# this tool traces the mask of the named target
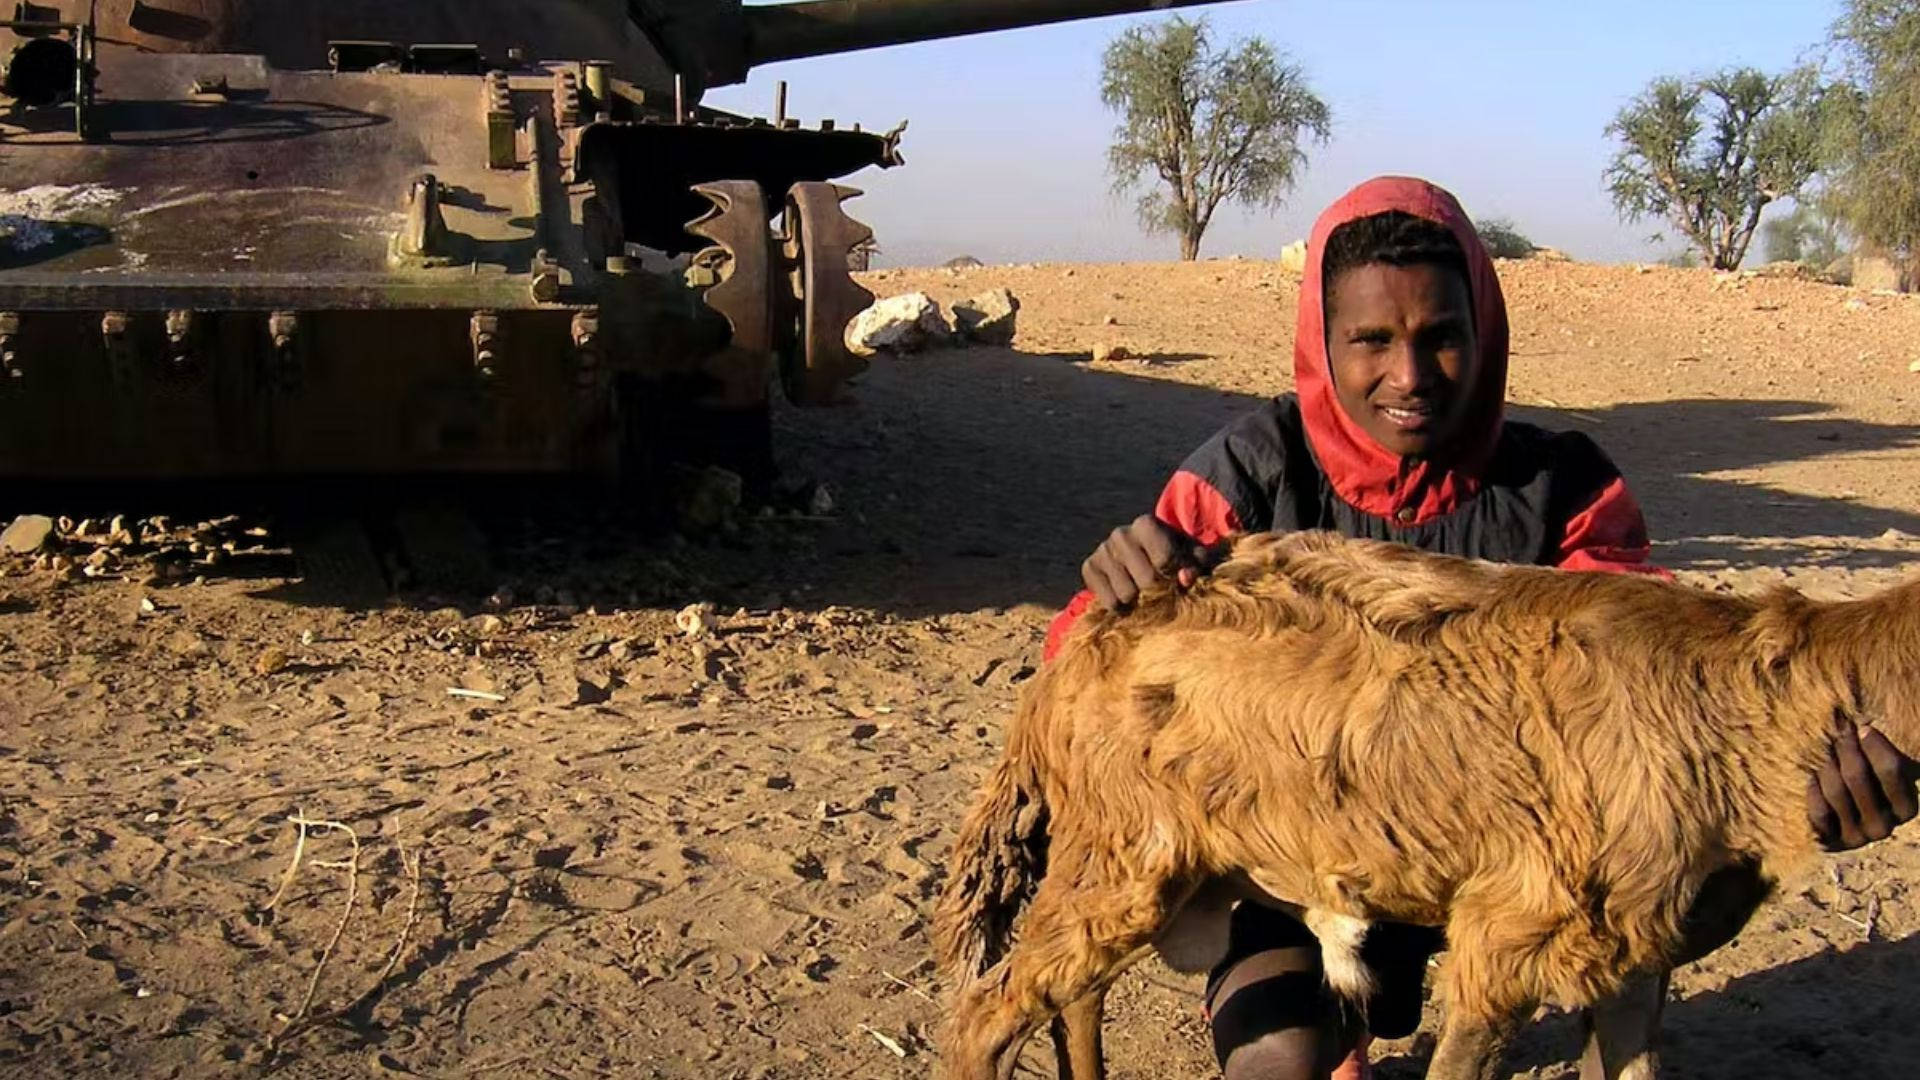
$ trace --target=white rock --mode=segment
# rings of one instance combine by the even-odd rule
[[[1010,345],[1014,339],[1020,303],[1011,291],[1005,288],[998,288],[969,299],[955,303],[951,308],[956,331],[963,338],[970,341],[1003,346]]]
[[[882,351],[906,353],[944,342],[951,334],[937,304],[924,293],[913,292],[881,300],[853,319],[846,333],[847,347],[858,353],[869,355]]]
[[[1307,244],[1303,239],[1285,246],[1280,253],[1280,263],[1283,270],[1289,273],[1298,275],[1304,273],[1307,261]]]
[[[674,621],[677,628],[686,636],[692,638],[704,637],[713,632],[717,625],[714,604],[703,602],[686,607],[676,614]]]

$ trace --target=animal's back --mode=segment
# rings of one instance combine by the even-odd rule
[[[1267,866],[1276,896],[1357,914],[1438,923],[1462,887],[1640,892],[1669,875],[1697,876],[1685,862],[1704,840],[1675,808],[1698,794],[1702,761],[1721,751],[1724,734],[1704,711],[1707,698],[1674,685],[1708,670],[1687,660],[1716,637],[1736,634],[1751,607],[1654,582],[1491,566],[1321,536],[1289,536],[1246,543],[1209,583],[1186,596],[1157,596],[1135,617],[1109,620],[1088,635],[1102,663],[1095,689],[1074,707],[1076,790],[1107,802],[1109,822],[1159,801],[1130,797],[1129,785],[1149,783],[1184,807],[1178,821],[1128,821],[1119,835],[1168,836],[1198,866]],[[1607,880],[1623,864],[1639,879]]]

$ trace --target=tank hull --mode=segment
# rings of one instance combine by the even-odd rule
[[[872,298],[848,276],[849,257],[874,237],[842,212],[841,176],[900,163],[897,134],[729,115],[700,105],[701,91],[761,60],[1193,2],[1188,0],[899,0],[750,7],[724,0],[27,0],[0,36],[0,476],[111,479],[482,473],[618,473],[672,459],[726,464],[757,487],[771,472],[765,420],[774,386],[804,405],[832,401],[864,366],[844,345],[844,326]]]
[[[107,479],[247,475],[617,471],[630,437],[621,424],[649,391],[761,410],[779,361],[770,345],[747,363],[730,346],[732,328],[686,265],[708,243],[685,228],[712,205],[692,185],[746,174],[778,194],[736,240],[764,263],[776,242],[768,223],[786,187],[896,160],[891,139],[857,132],[784,129],[700,110],[661,117],[633,85],[611,78],[596,101],[580,64],[556,61],[453,75],[394,70],[281,71],[260,54],[156,53],[104,45],[84,140],[66,103],[0,115],[0,475]]]

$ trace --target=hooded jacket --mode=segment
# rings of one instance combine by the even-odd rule
[[[1416,178],[1382,177],[1363,183],[1329,207],[1312,228],[1300,295],[1294,349],[1295,390],[1232,422],[1190,455],[1165,486],[1155,509],[1156,518],[1207,546],[1235,533],[1321,529],[1478,559],[1583,570],[1665,573],[1647,563],[1650,545],[1643,515],[1616,467],[1593,441],[1580,432],[1554,432],[1503,418],[1508,362],[1508,326],[1504,297],[1487,251],[1458,202],[1442,188]],[[1465,253],[1480,356],[1463,433],[1443,459],[1405,459],[1381,447],[1349,417],[1336,398],[1325,339],[1323,257],[1330,233],[1347,222],[1395,209],[1440,224],[1452,233]],[[1082,591],[1051,624],[1044,654],[1051,658],[1094,597]]]

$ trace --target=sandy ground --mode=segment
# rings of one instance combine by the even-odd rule
[[[779,417],[787,471],[826,480],[839,506],[830,520],[761,522],[727,543],[647,546],[575,530],[496,537],[514,596],[413,596],[355,609],[317,602],[275,577],[234,576],[158,589],[127,580],[65,583],[17,558],[0,578],[0,1075],[23,1076],[921,1077],[930,1074],[936,1013],[925,926],[951,832],[1037,654],[1046,617],[1075,588],[1077,563],[1108,528],[1141,512],[1182,454],[1240,409],[1288,386],[1295,283],[1272,264],[1225,260],[1188,266],[1012,267],[870,274],[882,294],[925,287],[943,301],[1006,284],[1025,301],[1016,345],[881,361],[849,407]],[[1619,459],[1647,509],[1664,562],[1703,586],[1746,590],[1783,582],[1831,597],[1890,584],[1920,560],[1920,301],[1774,279],[1718,286],[1709,272],[1504,263],[1515,326],[1514,415],[1590,431]],[[1920,1058],[1920,1008],[1909,973],[1920,956],[1920,853],[1906,836],[1842,859],[1760,915],[1736,944],[1680,976],[1669,1015],[1668,1063],[1684,1077],[1911,1077]],[[1211,1075],[1193,980],[1147,965],[1124,980],[1109,1025],[1117,1078]],[[1569,1077],[1573,1024],[1551,1015],[1516,1048],[1514,1076]],[[674,636],[672,613],[697,600],[718,605],[719,633],[698,643]],[[1419,1038],[1385,1047],[1387,1078],[1419,1075]],[[1141,359],[1088,363],[1100,342],[1122,343]]]

